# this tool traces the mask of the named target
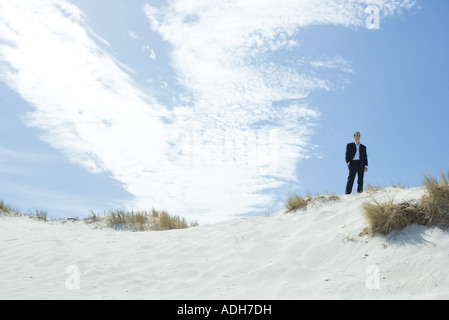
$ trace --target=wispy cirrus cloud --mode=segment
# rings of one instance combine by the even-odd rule
[[[162,119],[165,115],[165,108],[154,101],[141,90],[132,80],[126,68],[95,41],[100,38],[94,34],[83,23],[83,15],[78,8],[66,1],[46,0],[40,1],[2,2],[0,6],[0,37],[6,42],[0,46],[0,57],[4,64],[1,71],[1,77],[6,82],[33,106],[33,111],[27,115],[27,123],[43,130],[42,138],[54,147],[62,151],[70,161],[78,164],[93,172],[105,171],[119,179],[125,178],[124,183],[131,184],[135,176],[140,177],[146,170],[152,174],[167,162],[168,146],[166,137],[167,131]]]
[[[307,158],[314,124],[321,114],[302,100],[315,90],[332,90],[333,82],[320,76],[316,69],[325,67],[349,74],[352,69],[343,57],[311,59],[302,55],[298,32],[301,28],[313,25],[338,25],[357,27],[365,24],[365,7],[374,1],[323,1],[313,0],[281,1],[268,0],[248,1],[175,0],[160,8],[147,4],[143,9],[152,30],[171,46],[168,54],[176,82],[184,88],[177,105],[164,105],[131,78],[133,71],[109,53],[110,44],[92,31],[85,23],[82,10],[65,0],[0,2],[0,77],[34,107],[27,117],[28,124],[43,129],[43,139],[66,155],[69,160],[95,172],[105,171],[122,183],[135,199],[129,206],[135,208],[161,208],[202,221],[217,221],[263,208],[277,201],[280,188],[287,183],[296,181],[296,165],[302,159]],[[383,15],[393,15],[412,6],[414,1],[398,1],[379,0],[374,3],[381,8]],[[128,30],[128,35],[134,39],[137,34]]]

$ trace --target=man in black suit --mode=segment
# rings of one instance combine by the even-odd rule
[[[355,143],[348,143],[346,147],[346,151],[345,158],[349,171],[346,187],[345,194],[351,194],[355,177],[357,173],[358,178],[357,183],[357,192],[359,193],[363,192],[363,184],[364,172],[368,172],[368,161],[366,149],[366,146],[360,143],[360,132],[355,132],[354,137]]]

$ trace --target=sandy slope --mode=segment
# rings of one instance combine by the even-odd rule
[[[407,189],[389,188],[377,192],[341,196],[339,200],[328,202],[316,202],[301,210],[290,213],[281,212],[268,216],[238,219],[190,229],[153,232],[131,232],[97,228],[80,221],[59,221],[41,222],[28,218],[0,217],[0,299],[449,299],[449,293],[449,231],[412,225],[399,233],[374,237],[358,235],[367,224],[360,210],[362,203],[367,200],[408,199],[421,197],[421,188]],[[79,278],[79,289],[73,288]]]

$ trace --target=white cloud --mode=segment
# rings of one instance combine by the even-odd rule
[[[152,59],[156,59],[156,55],[154,51],[149,45],[146,45],[142,48],[144,49],[142,50],[149,51],[149,58]]]
[[[129,31],[128,34],[132,39],[137,40],[141,40],[143,39],[139,36],[133,31]]]
[[[310,25],[327,24],[358,27],[364,25],[364,8],[369,1],[267,0],[241,1],[175,0],[160,9],[145,4],[144,10],[153,28],[170,46],[171,65],[179,83],[186,89],[179,97],[186,104],[168,108],[141,90],[130,77],[130,70],[93,41],[107,42],[95,34],[85,25],[83,12],[65,0],[1,1],[0,6],[0,60],[0,76],[35,108],[28,116],[28,124],[43,129],[46,142],[64,153],[70,160],[94,172],[107,171],[114,178],[122,182],[136,198],[130,207],[163,209],[201,221],[214,221],[249,212],[258,207],[265,208],[278,200],[275,192],[287,181],[295,181],[296,163],[307,156],[314,123],[319,117],[319,112],[302,102],[313,90],[330,90],[332,83],[318,76],[313,69],[325,67],[347,72],[345,59],[317,60],[307,69],[277,61],[275,53],[295,53],[294,57],[301,61],[301,46],[295,37],[299,28]],[[411,6],[412,1],[384,1],[377,2],[389,15]],[[156,58],[152,48],[149,58]]]
[[[320,68],[336,69],[345,72],[350,73],[354,72],[349,62],[344,59],[338,56],[333,59],[321,59],[315,60],[310,62],[310,65],[317,68],[322,67]]]
[[[63,151],[71,161],[79,164],[94,172],[107,171],[113,176],[121,175],[128,170],[138,170],[145,167],[154,168],[164,166],[167,161],[168,147],[165,136],[167,131],[161,118],[165,115],[165,108],[159,105],[137,88],[127,73],[121,68],[121,64],[110,55],[95,44],[86,28],[66,12],[59,9],[67,2],[46,0],[36,4],[32,1],[4,2],[0,3],[1,31],[0,35],[11,43],[0,47],[0,58],[8,63],[9,67],[2,70],[2,78],[35,108],[27,117],[28,124],[44,129],[44,139],[54,147]],[[133,183],[126,179],[124,183]]]

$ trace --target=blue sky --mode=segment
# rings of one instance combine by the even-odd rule
[[[282,209],[286,198],[292,194],[344,193],[347,170],[344,163],[345,144],[353,140],[353,131],[360,131],[369,156],[369,169],[364,182],[384,186],[401,183],[409,187],[420,186],[424,174],[439,175],[439,169],[449,170],[446,144],[449,97],[449,27],[449,4],[446,0],[298,1],[223,1],[197,0],[149,1],[32,0],[26,1],[1,1],[0,7],[0,198],[24,212],[44,209],[52,217],[80,217],[115,209],[163,209],[201,223],[220,221],[242,215],[258,215]],[[379,8],[379,28],[371,29],[366,7]]]

